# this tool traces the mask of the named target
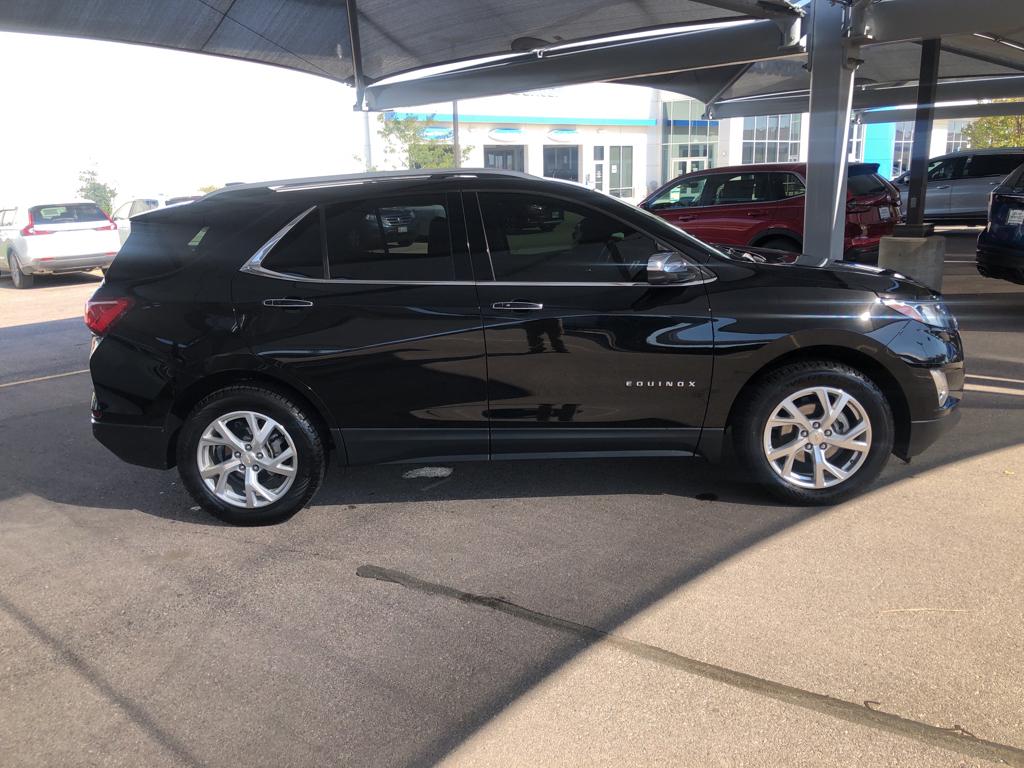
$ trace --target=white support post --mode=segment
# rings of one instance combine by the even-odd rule
[[[806,182],[804,245],[801,263],[816,264],[826,260],[842,260],[846,217],[847,170],[847,147],[851,114],[852,89],[855,66],[850,60],[851,56],[846,33],[847,7],[831,0],[812,0],[811,21],[808,42],[808,63],[811,71],[809,137]]]

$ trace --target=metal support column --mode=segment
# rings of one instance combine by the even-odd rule
[[[922,40],[917,100],[908,193],[906,222],[897,229],[896,235],[908,237],[925,237],[932,234],[933,226],[923,224],[927,186],[927,174],[934,117],[940,53],[940,39]]]
[[[347,21],[348,25],[350,48],[352,58],[353,74],[353,82],[356,92],[356,100],[353,107],[354,111],[363,111],[364,107],[365,79],[363,71],[356,0],[346,0]]]
[[[458,104],[458,100],[453,100],[452,105],[452,119],[453,141],[454,167],[461,168],[461,151],[459,139],[459,127]]]
[[[827,0],[812,0],[810,31],[808,41],[808,65],[810,69],[810,111],[803,254],[800,258],[801,263],[815,264],[842,258],[846,219],[847,151],[851,111],[853,76],[857,64],[847,40],[847,6]]]

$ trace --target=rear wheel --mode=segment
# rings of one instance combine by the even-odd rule
[[[25,289],[32,288],[34,284],[34,275],[24,273],[21,269],[16,255],[13,251],[8,253],[8,265],[15,289]]]
[[[848,366],[830,361],[816,361],[787,365],[768,374],[745,397],[744,406],[734,424],[734,437],[738,453],[757,481],[782,500],[795,504],[820,505],[837,503],[857,494],[877,478],[892,451],[894,438],[893,416],[887,400],[877,385],[862,373]]]
[[[199,403],[186,420],[178,441],[177,464],[185,487],[199,504],[217,518],[234,525],[260,525],[280,522],[292,516],[308,503],[321,483],[326,465],[325,451],[321,437],[310,415],[283,394],[261,386],[239,385],[216,392]]]
[[[796,241],[786,237],[771,237],[762,242],[758,243],[758,247],[783,251],[793,253],[801,253],[801,246]]]

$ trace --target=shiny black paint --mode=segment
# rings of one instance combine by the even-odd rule
[[[156,225],[183,217],[212,229],[204,256],[162,275],[112,274],[97,292],[99,298],[128,294],[136,304],[97,345],[90,362],[95,391],[94,429],[98,438],[124,459],[149,466],[170,466],[176,430],[192,405],[206,393],[235,381],[256,379],[285,390],[314,410],[342,461],[364,462],[550,455],[717,455],[734,404],[757,373],[785,358],[817,356],[859,360],[887,382],[905,407],[900,454],[920,450],[956,402],[940,408],[927,367],[945,367],[953,390],[963,390],[963,354],[958,334],[916,324],[879,303],[878,296],[929,297],[929,290],[889,273],[853,267],[812,268],[785,263],[788,256],[755,250],[752,257],[705,248],[651,215],[582,188],[517,176],[470,174],[376,179],[367,183],[280,193],[256,186],[215,194],[185,208],[159,210],[146,220]],[[459,280],[440,285],[374,284],[277,279],[238,271],[262,242],[309,205],[423,189],[449,193]],[[486,242],[472,203],[476,190],[497,188],[557,194],[609,212],[702,265],[709,281],[688,286],[612,285],[512,285],[495,283],[487,262]],[[493,310],[493,303],[514,299],[544,304],[542,312],[520,313]],[[303,298],[314,303],[305,310],[263,306],[266,298]]]

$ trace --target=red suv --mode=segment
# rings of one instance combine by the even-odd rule
[[[707,169],[677,177],[650,195],[639,205],[706,242],[744,246],[757,246],[795,252],[802,251],[803,237],[806,164],[801,163],[777,163]],[[897,188],[877,174],[878,164],[850,164],[848,174],[847,220],[844,244],[844,259],[877,263],[879,238],[892,234],[900,214],[900,196]]]

